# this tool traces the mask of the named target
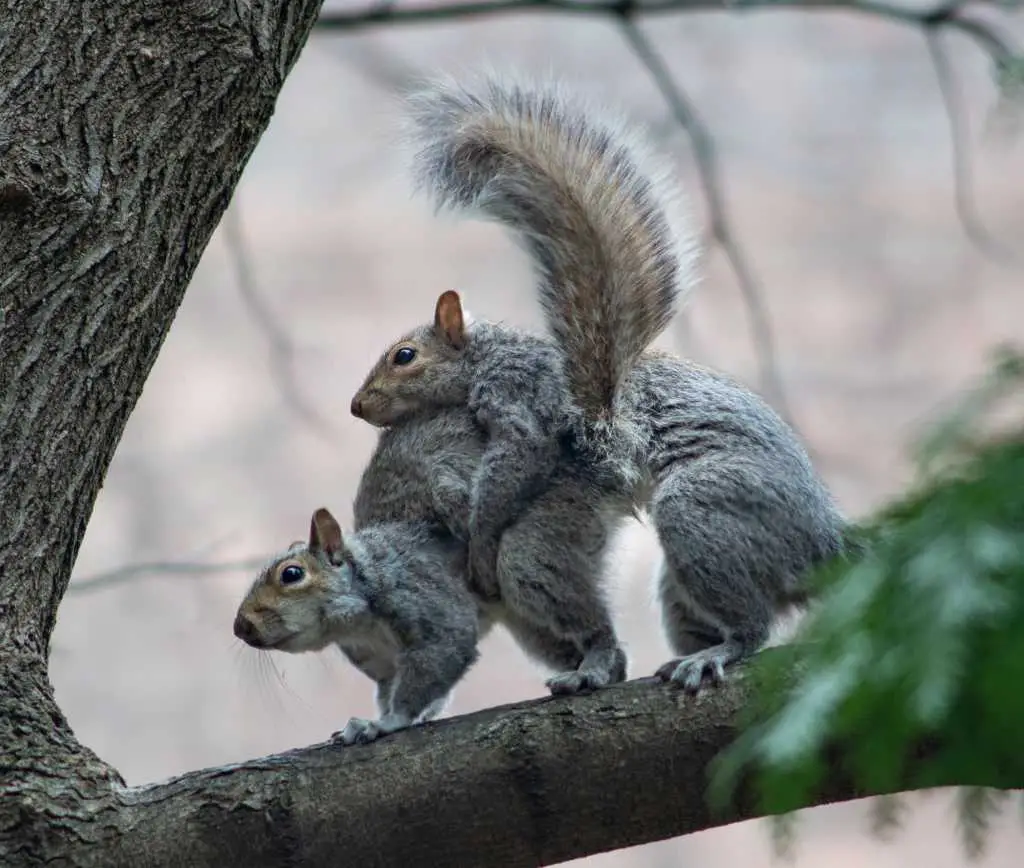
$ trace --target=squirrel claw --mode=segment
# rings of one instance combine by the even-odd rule
[[[725,666],[739,658],[731,643],[724,643],[681,658],[675,658],[660,667],[655,674],[660,679],[681,686],[688,694],[698,695],[706,678],[715,686],[721,685],[726,680]]]

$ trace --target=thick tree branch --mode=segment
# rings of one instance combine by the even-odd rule
[[[140,866],[178,864],[201,868],[236,864],[258,868],[297,865],[318,868],[343,864],[427,868],[529,868],[695,832],[758,816],[748,797],[727,814],[713,815],[704,801],[709,762],[736,736],[735,719],[748,691],[739,673],[722,688],[709,690],[697,700],[651,679],[635,681],[586,696],[536,700],[424,725],[358,748],[323,744],[234,766],[191,773],[164,784],[127,790],[120,795],[121,810],[114,821],[121,830],[116,847],[104,850],[109,865]],[[838,767],[818,805],[865,797],[846,783]]]
[[[107,0],[21,4],[9,0],[0,11],[4,24],[0,45],[0,188],[16,188],[24,194],[0,218],[0,247],[6,255],[0,290],[5,316],[0,372],[0,613],[7,635],[18,634],[44,657],[56,612],[105,471],[194,270],[243,167],[271,115],[281,85],[319,11],[319,0],[271,0],[221,8],[198,0],[169,4]]]
[[[46,667],[50,635],[92,507],[116,446],[191,278],[235,184],[274,109],[278,93],[319,12],[320,0],[257,0],[229,5],[196,0],[166,3],[145,0],[0,0],[0,248],[5,256],[0,283],[0,673],[0,865],[74,864],[80,859],[110,865],[102,854],[123,818],[118,774],[78,742],[55,702]]]

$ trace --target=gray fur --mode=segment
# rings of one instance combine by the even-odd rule
[[[375,736],[430,719],[441,711],[454,687],[477,659],[480,608],[466,588],[464,550],[445,532],[424,523],[383,523],[359,530],[348,543],[353,585],[366,600],[371,621],[366,632],[338,637],[337,644],[350,661],[377,682],[378,721],[366,725],[354,720],[337,736],[347,743],[372,740]]]
[[[506,227],[530,255],[537,278],[536,292],[555,346],[566,351],[565,379],[572,405],[579,411],[573,419],[593,472],[622,473],[636,464],[620,460],[639,446],[628,415],[619,411],[622,387],[642,353],[668,326],[681,300],[696,282],[693,269],[698,250],[686,204],[667,161],[652,151],[632,121],[552,81],[538,82],[493,75],[432,81],[408,97],[408,133],[413,150],[412,173],[415,186],[427,193],[438,207],[471,212]]]
[[[492,584],[474,588],[487,620],[503,623],[526,653],[556,673],[547,683],[553,693],[567,693],[602,687],[626,678],[626,657],[616,638],[602,581],[607,540],[630,507],[618,494],[599,487],[564,454],[557,463],[546,487],[501,537]],[[404,419],[402,423],[382,431],[377,447],[362,477],[354,505],[355,525],[359,528],[397,516],[450,529],[456,538],[468,539],[474,477],[485,461],[489,439],[467,407],[445,408]]]
[[[672,220],[677,200],[666,164],[652,155],[627,122],[553,83],[529,84],[503,77],[486,77],[479,80],[434,81],[408,98],[409,133],[414,147],[413,174],[416,185],[432,197],[438,208],[470,209],[509,228],[531,256],[538,279],[537,293],[550,332],[560,346],[572,347],[579,355],[567,371],[570,394],[590,418],[611,420],[620,387],[642,351],[669,325],[682,291],[690,286],[689,265],[696,248],[686,220]]]
[[[346,538],[343,552],[332,559],[312,542],[296,544],[267,564],[240,606],[234,632],[254,647],[297,653],[320,650],[334,643],[354,666],[377,684],[378,720],[353,719],[333,737],[347,744],[368,742],[382,735],[432,718],[442,710],[452,690],[478,657],[477,640],[490,626],[478,601],[469,593],[465,579],[465,549],[442,528],[423,522],[410,521],[374,524]],[[282,566],[301,564],[306,576],[298,583],[282,585],[278,577]]]
[[[649,444],[646,458],[648,506],[664,555],[657,586],[669,643],[679,656],[660,667],[658,675],[696,691],[704,674],[719,682],[724,667],[755,652],[766,642],[776,616],[804,598],[803,575],[812,567],[842,550],[844,521],[792,429],[760,398],[723,375],[672,358],[652,355],[643,360],[628,384],[634,417],[646,426]]]
[[[574,637],[593,629],[609,532],[631,507],[648,507],[665,556],[658,587],[666,632],[677,657],[660,668],[659,675],[697,691],[706,675],[721,681],[726,666],[763,646],[775,616],[802,597],[801,579],[807,568],[840,550],[843,521],[793,431],[758,397],[721,375],[649,352],[648,346],[674,310],[691,245],[679,245],[664,206],[666,186],[656,175],[646,174],[622,128],[599,124],[557,92],[488,80],[477,89],[445,84],[418,95],[412,104],[419,179],[441,205],[472,206],[519,233],[534,259],[551,338],[534,337],[489,324],[474,323],[466,349],[448,355],[422,380],[406,380],[401,404],[410,414],[383,435],[377,458],[408,467],[410,454],[427,486],[415,499],[437,510],[433,518],[475,545],[500,531],[492,585],[487,578],[487,558],[471,559],[477,593],[500,600],[504,619],[527,650],[538,648],[532,631],[543,621],[547,631],[538,656],[576,664],[552,681],[552,689],[598,686],[605,680],[584,673],[616,669],[621,652],[610,629],[591,632],[586,652]],[[468,418],[482,426],[482,443],[470,495],[451,497],[450,475],[437,469],[466,459],[467,438],[433,443],[430,422],[444,419],[435,436],[448,436],[462,398]],[[430,486],[444,478],[443,496]],[[416,332],[429,341],[429,325]]]

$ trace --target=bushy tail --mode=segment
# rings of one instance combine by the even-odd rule
[[[695,246],[689,234],[681,235],[673,219],[675,187],[621,121],[609,119],[555,85],[532,87],[489,77],[475,84],[435,82],[409,99],[415,178],[440,207],[471,208],[514,231],[532,257],[539,276],[539,296],[550,332],[565,350],[574,398],[591,421],[610,420],[622,385],[643,351],[668,326],[683,290],[689,288]]]

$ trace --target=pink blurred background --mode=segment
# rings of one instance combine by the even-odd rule
[[[54,639],[52,670],[58,697],[78,736],[136,784],[321,741],[353,715],[372,714],[372,686],[335,653],[274,658],[281,679],[230,633],[234,609],[254,574],[245,568],[201,574],[141,574],[86,593],[89,578],[130,564],[171,561],[226,563],[261,556],[304,534],[312,508],[327,504],[344,520],[375,432],[348,415],[349,397],[386,342],[428,316],[438,291],[458,287],[475,315],[538,327],[526,259],[495,227],[434,217],[424,201],[413,198],[394,139],[399,113],[393,90],[410,74],[491,65],[554,73],[649,124],[690,189],[699,216],[706,216],[687,138],[670,123],[664,101],[612,21],[580,17],[519,17],[313,37],[284,88],[275,117],[247,168],[229,216],[241,224],[254,286],[280,334],[270,336],[241,292],[225,222],[214,235],[117,453],[89,527]],[[780,371],[797,424],[845,510],[862,516],[909,479],[905,447],[931,414],[981,371],[995,342],[1018,338],[1024,318],[1023,267],[998,264],[971,244],[955,217],[948,121],[919,31],[847,14],[695,14],[653,19],[646,27],[715,136],[734,228],[761,282],[779,352]],[[871,837],[865,803],[804,813],[795,854],[798,866],[964,865],[950,800],[941,794],[914,801],[904,829],[886,844]],[[967,110],[980,210],[993,235],[1019,248],[1024,231],[1024,143],[993,143],[984,130],[995,97],[985,59],[962,36],[948,39]],[[759,385],[747,311],[725,258],[715,249],[704,263],[705,279],[663,344]],[[668,655],[649,596],[655,553],[652,534],[639,524],[626,531],[614,553],[614,597],[635,675],[648,675]],[[583,860],[594,868],[698,864],[705,868],[773,863],[766,826],[755,822]],[[542,676],[503,634],[490,637],[449,711],[454,714],[543,694]],[[1024,839],[1016,810],[1007,810],[982,866],[1018,866]],[[293,343],[293,387],[275,377],[274,340]],[[300,408],[310,407],[331,426],[323,432]]]

